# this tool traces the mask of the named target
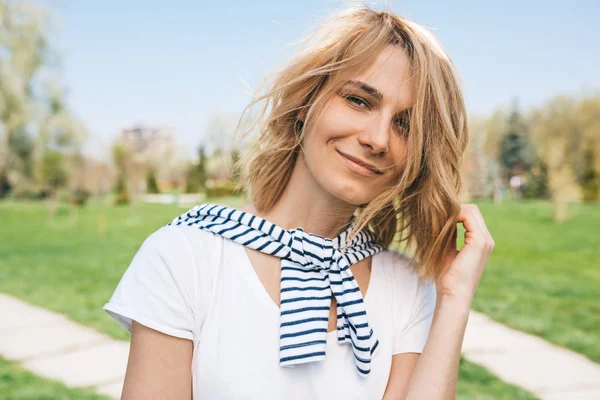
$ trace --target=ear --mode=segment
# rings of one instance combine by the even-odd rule
[[[295,125],[295,129],[296,133],[300,133],[302,130],[304,125],[304,121],[297,119]]]
[[[302,107],[299,111],[296,117],[295,128],[297,133],[301,132],[304,126],[306,117],[308,111],[306,107]]]

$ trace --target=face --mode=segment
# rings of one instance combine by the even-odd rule
[[[308,171],[323,190],[343,202],[357,206],[366,204],[390,187],[396,184],[403,170],[406,157],[408,130],[408,113],[413,101],[413,90],[410,78],[410,61],[404,50],[398,47],[388,46],[378,54],[374,61],[360,71],[348,74],[340,91],[329,100],[321,117],[312,123],[305,135],[303,143],[304,151],[302,155]]]

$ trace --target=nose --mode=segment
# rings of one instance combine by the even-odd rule
[[[361,132],[358,137],[358,140],[361,145],[368,148],[372,155],[377,156],[387,153],[389,149],[390,129],[391,129],[385,117],[380,116],[372,119]]]

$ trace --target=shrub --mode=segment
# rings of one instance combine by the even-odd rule
[[[236,184],[232,182],[227,182],[227,183],[211,186],[213,187],[207,187],[206,191],[207,197],[211,198],[212,197],[220,197],[237,196],[242,192],[238,189],[236,189]]]

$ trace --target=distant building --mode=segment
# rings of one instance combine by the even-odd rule
[[[146,192],[146,175],[152,167],[156,172],[157,182],[158,186],[161,191],[168,191],[178,184],[180,174],[177,157],[177,146],[175,134],[171,128],[163,126],[151,124],[135,124],[123,127],[118,134],[117,139],[118,142],[130,149],[132,157],[138,170],[132,177],[135,182],[136,192]]]
[[[133,125],[122,128],[119,134],[119,139],[126,144],[136,153],[143,153],[148,151],[155,152],[160,152],[166,148],[170,149],[175,147],[175,136],[172,130],[168,128],[154,125],[135,124]]]

